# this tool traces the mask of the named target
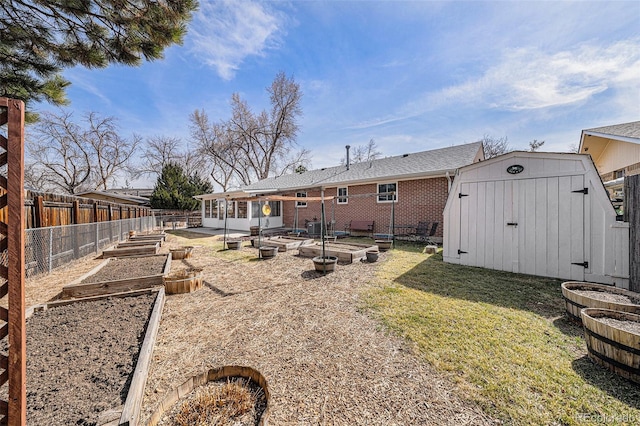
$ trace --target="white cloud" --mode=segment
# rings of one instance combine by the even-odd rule
[[[282,30],[281,20],[279,16],[269,11],[261,4],[249,1],[227,1],[201,2],[200,10],[195,15],[189,31],[188,40],[192,54],[206,64],[215,68],[219,76],[226,80],[231,80],[245,58],[252,55],[262,56],[267,49],[278,44],[278,36]]]
[[[536,48],[522,48],[507,51],[498,64],[488,69],[482,76],[461,85],[447,88],[435,96],[436,103],[462,102],[467,103],[479,103],[489,107],[507,110],[527,110],[553,107],[584,102],[596,95],[609,89],[624,88],[637,88],[640,84],[640,48],[638,39],[619,42],[606,46],[583,45],[574,50],[551,53],[543,52]]]

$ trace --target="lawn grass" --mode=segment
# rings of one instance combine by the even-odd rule
[[[186,246],[197,246],[204,247],[211,250],[211,253],[224,260],[238,262],[248,262],[257,259],[257,250],[253,253],[242,250],[229,250],[225,248],[222,236],[215,236],[201,233],[182,230],[172,230],[165,233],[175,236],[178,244]],[[243,245],[248,245],[250,242],[243,242]]]
[[[405,244],[390,252],[390,259],[380,266],[377,278],[379,285],[366,296],[367,304],[386,325],[414,343],[419,354],[429,363],[452,379],[461,395],[478,403],[487,414],[508,424],[527,425],[640,424],[640,386],[625,380],[592,363],[586,356],[586,346],[580,328],[567,320],[561,295],[561,281],[443,263],[441,254],[426,256],[414,245]]]

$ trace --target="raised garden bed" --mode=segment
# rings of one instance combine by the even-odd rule
[[[565,303],[567,313],[572,320],[581,322],[580,311],[584,308],[598,308],[640,314],[640,294],[611,286],[604,285],[585,282],[579,282],[569,281],[562,284],[562,292]]]
[[[190,258],[192,254],[193,247],[191,246],[184,246],[174,249],[170,249],[170,253],[172,254],[172,259],[174,259],[178,260]]]
[[[195,424],[195,419],[188,420],[183,418],[183,423],[175,422],[176,417],[182,414],[192,414],[196,406],[195,402],[205,391],[211,396],[213,390],[226,384],[235,382],[247,387],[254,397],[253,404],[248,413],[240,419],[236,418],[227,419],[221,422],[221,418],[215,419],[219,421],[211,424],[258,425],[266,425],[270,409],[269,404],[270,393],[267,382],[263,375],[252,367],[236,366],[227,366],[214,369],[192,377],[180,386],[168,392],[166,396],[148,421],[147,426],[165,426],[177,424]],[[228,401],[222,401],[219,408],[223,408],[238,401]],[[212,412],[212,418],[218,413]]]
[[[581,311],[581,316],[584,328],[589,357],[595,362],[622,376],[640,384],[640,315],[597,308],[588,308]]]
[[[166,294],[177,294],[193,292],[202,288],[203,282],[202,269],[193,268],[191,269],[181,270],[175,271],[167,275],[163,278]]]
[[[164,303],[164,289],[153,291],[134,292],[106,297],[96,297],[79,300],[54,302],[38,306],[27,320],[27,382],[28,386],[27,415],[30,425],[100,425],[115,421],[119,424],[137,424],[150,360]]]
[[[119,258],[108,258],[95,268],[63,288],[62,293],[62,299],[101,295],[148,288],[163,285],[163,276],[169,273],[171,265],[171,255],[162,254],[150,256]]]
[[[103,251],[102,257],[105,258],[116,257],[135,256],[150,255],[157,254],[160,244],[157,242],[153,243],[151,241],[148,245],[108,249]]]
[[[310,238],[299,237],[289,236],[275,236],[264,239],[263,244],[265,245],[278,247],[278,251],[283,252],[290,250],[298,249],[302,245],[306,245],[311,244],[315,241]]]
[[[378,246],[374,245],[346,243],[332,242],[325,242],[325,256],[336,256],[340,262],[352,263],[366,257],[366,251],[378,250]],[[301,256],[312,257],[322,256],[322,243],[318,242],[311,244],[298,247],[298,251]]]
[[[160,244],[160,240],[153,240],[155,241],[147,240],[130,240],[122,242],[121,242],[117,244],[116,248],[136,247],[141,246],[145,246],[152,245],[157,243]]]

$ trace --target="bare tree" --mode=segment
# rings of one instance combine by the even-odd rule
[[[508,141],[507,137],[495,138],[485,134],[482,139],[483,147],[486,160],[497,156],[511,151]]]
[[[66,193],[73,194],[89,188],[92,168],[90,149],[82,137],[83,130],[76,124],[72,122],[72,113],[63,111],[59,116],[52,113],[44,113],[40,116],[40,120],[34,128],[34,136],[27,144],[27,153],[32,158],[30,168],[40,184],[45,186],[36,189],[48,189],[60,190]]]
[[[89,127],[84,133],[84,138],[89,145],[91,150],[93,161],[93,179],[96,189],[108,189],[109,183],[114,181],[116,174],[127,170],[131,158],[136,151],[141,139],[139,136],[134,135],[130,141],[119,136],[114,117],[101,118],[95,112],[89,112],[85,118]]]
[[[245,101],[237,93],[232,95],[231,102],[232,112],[230,120],[212,124],[204,111],[196,111],[190,115],[192,137],[197,142],[201,152],[208,156],[213,168],[210,176],[225,189],[232,185],[246,185],[258,180],[294,171],[299,165],[307,163],[309,152],[304,149],[295,151],[298,128],[297,120],[302,113],[300,105],[302,95],[298,83],[281,72],[267,89],[270,99],[271,107],[270,111],[264,110],[256,115]]]
[[[142,153],[142,162],[136,170],[136,175],[139,176],[143,175],[154,176],[160,173],[164,166],[175,160],[179,153],[179,147],[181,143],[180,138],[161,136],[151,136],[146,139]]]
[[[529,142],[529,151],[532,152],[537,152],[539,148],[543,146],[545,142],[546,141],[539,141],[535,139]]]
[[[568,148],[568,152],[573,153],[579,153],[579,147],[577,144],[573,143],[571,144],[570,144]]]
[[[129,162],[139,143],[139,138],[135,137],[130,141],[120,137],[114,119],[110,117],[102,118],[94,113],[85,114],[86,128],[73,122],[72,112],[62,111],[58,114],[50,113],[43,113],[40,120],[33,128],[33,135],[29,139],[26,147],[29,158],[29,174],[26,182],[32,185],[38,185],[37,189],[58,190],[71,194],[99,188],[106,189],[119,173],[126,171]]]
[[[378,147],[374,139],[372,137],[366,145],[360,145],[353,147],[350,153],[350,163],[358,163],[365,162],[377,159],[381,157],[382,153],[378,149]],[[347,159],[343,157],[341,160],[341,164],[345,164]]]

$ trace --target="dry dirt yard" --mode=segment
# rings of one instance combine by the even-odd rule
[[[269,423],[275,425],[434,425],[493,424],[477,406],[460,398],[455,392],[453,384],[416,357],[406,342],[388,331],[365,308],[361,295],[376,284],[375,271],[378,264],[358,263],[337,266],[336,272],[324,276],[314,271],[311,260],[297,256],[297,250],[280,253],[272,260],[257,260],[257,250],[247,245],[231,257],[208,246],[194,246],[193,258],[172,262],[172,270],[193,267],[204,269],[204,288],[193,293],[167,296],[145,392],[140,423],[144,425],[166,393],[194,375],[224,365],[247,365],[259,370],[267,379],[271,393]],[[63,286],[92,268],[99,260],[89,259],[69,266],[45,277],[35,277],[27,281],[27,303],[42,303],[54,297]],[[191,245],[187,240],[169,236],[162,253],[181,244]],[[392,261],[389,254],[381,253],[380,262]]]

